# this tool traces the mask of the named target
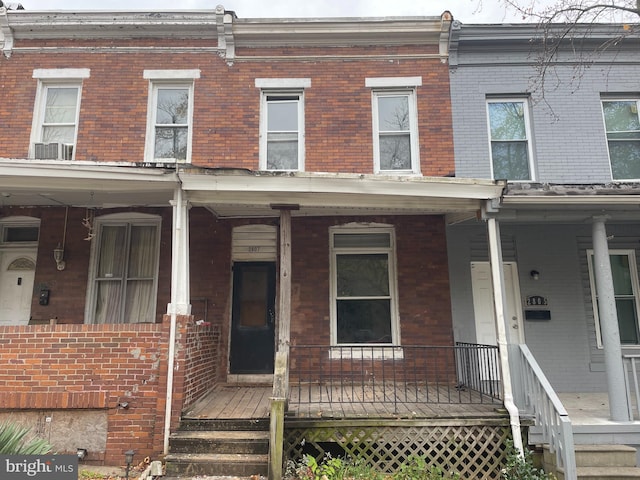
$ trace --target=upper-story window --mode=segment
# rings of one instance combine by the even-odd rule
[[[191,156],[194,79],[200,78],[200,70],[144,70],[144,78],[150,80],[149,101],[145,155],[145,161],[152,162],[190,162]]]
[[[365,82],[366,87],[372,88],[373,149],[374,155],[374,173],[389,173],[416,174],[420,173],[419,142],[417,125],[416,87],[420,86],[422,82],[421,77],[384,77],[380,78],[367,78]]]
[[[348,226],[331,228],[331,307],[332,345],[393,345],[398,343],[399,335],[399,326],[396,301],[397,297],[395,259],[395,247],[394,232],[391,227],[378,226]]]
[[[606,100],[602,102],[612,175],[614,180],[640,179],[640,123],[639,112],[640,100]]]
[[[487,101],[487,106],[492,165],[492,179],[505,179],[515,181],[524,181],[533,180],[532,156],[529,120],[528,103],[525,99],[492,99]]]
[[[304,88],[310,87],[310,79],[255,79],[255,86],[261,89],[260,144],[260,170],[303,171],[305,158]]]
[[[88,78],[90,73],[90,69],[35,69],[32,77],[38,79],[38,83],[32,127],[30,157],[38,159],[54,159],[71,160],[75,158],[75,147],[77,139],[81,96],[83,79]]]

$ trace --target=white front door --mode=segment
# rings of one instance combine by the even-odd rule
[[[7,250],[0,252],[0,325],[27,325],[30,318],[33,293],[37,249],[21,249]]]
[[[490,262],[471,262],[471,271],[473,299],[477,343],[491,345],[497,345],[496,325]],[[517,266],[515,262],[503,262],[506,303],[505,317],[508,323],[507,334],[509,343],[524,343],[524,331],[522,317],[521,299],[518,279]]]

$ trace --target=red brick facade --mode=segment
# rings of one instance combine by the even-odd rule
[[[293,56],[312,53],[329,59],[308,61],[239,61],[228,67],[224,60],[210,53],[171,53],[160,49],[143,53],[54,53],[40,54],[16,52],[8,59],[0,56],[3,90],[13,92],[2,100],[4,105],[0,112],[0,136],[4,143],[2,156],[6,158],[27,158],[37,82],[32,76],[34,69],[90,68],[90,77],[83,81],[76,160],[142,162],[146,131],[149,82],[142,77],[144,69],[200,69],[200,78],[195,80],[192,165],[258,170],[260,89],[255,87],[255,78],[295,77],[311,79],[311,87],[305,90],[306,146],[305,170],[322,172],[373,173],[371,88],[365,86],[366,77],[422,77],[422,86],[417,88],[421,173],[427,176],[452,176],[454,169],[447,66],[437,58],[421,58],[392,62],[387,59],[359,60],[331,59],[334,49],[319,50],[289,49],[286,53]],[[373,55],[369,50],[355,49],[340,53],[347,55]],[[385,49],[387,55],[407,53],[406,49]]]
[[[156,420],[162,414],[163,394],[166,388],[166,363],[168,343],[168,324],[147,324],[143,325],[73,325],[0,327],[0,370],[4,373],[0,377],[0,403],[3,409],[29,409],[51,411],[58,409],[106,409],[108,413],[107,452],[90,452],[92,460],[103,460],[109,464],[120,464],[124,451],[133,448],[142,456],[158,454],[157,439],[162,430],[163,423]],[[122,401],[129,404],[127,409],[117,407]]]
[[[75,161],[144,163],[150,82],[144,78],[144,70],[200,70],[194,81],[191,166],[259,171],[260,91],[255,82],[261,78],[307,78],[312,84],[304,90],[305,142],[305,173],[374,174],[372,119],[372,89],[364,83],[369,77],[420,77],[416,95],[421,175],[437,177],[454,176],[448,71],[435,42],[429,45],[349,46],[250,48],[238,46],[233,63],[217,53],[215,40],[191,38],[53,39],[16,39],[10,58],[0,55],[0,88],[4,93],[0,110],[0,158],[27,163],[38,81],[33,76],[35,69],[90,69],[90,76],[83,79],[75,156]],[[0,409],[94,409],[108,411],[107,447],[97,460],[120,464],[123,451],[134,448],[139,456],[160,455],[163,449],[170,317],[165,313],[171,300],[173,213],[168,201],[165,208],[154,203],[115,208],[92,208],[91,216],[133,211],[161,218],[158,283],[155,323],[132,325],[86,325],[85,315],[92,245],[82,220],[91,212],[84,206],[0,206],[0,218],[27,216],[41,220],[30,323],[56,321],[58,325],[0,326],[0,370],[8,372],[0,377]],[[330,311],[329,228],[353,222],[384,224],[395,229],[400,342],[415,345],[452,345],[452,334],[444,216],[414,214],[422,208],[414,205],[407,215],[380,214],[361,206],[358,215],[292,216],[291,344],[330,345]],[[178,316],[171,427],[176,428],[182,412],[218,383],[227,382],[232,292],[231,234],[235,226],[251,224],[278,225],[277,210],[268,210],[270,217],[242,213],[231,219],[216,218],[215,210],[195,206],[189,210],[190,300],[193,315]],[[66,269],[58,271],[51,252],[64,239]],[[50,290],[49,305],[38,304],[38,291]],[[117,406],[124,398],[131,405],[126,410]],[[113,194],[114,205],[124,201]]]

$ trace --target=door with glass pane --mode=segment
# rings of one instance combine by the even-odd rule
[[[158,255],[157,225],[126,223],[121,224],[103,224],[100,229],[99,242],[94,279],[93,323],[107,323],[155,323],[156,279]]]
[[[233,269],[233,294],[230,357],[230,374],[273,374],[275,347],[275,291],[276,275],[275,262],[235,262]]]

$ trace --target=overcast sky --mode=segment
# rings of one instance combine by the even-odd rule
[[[504,21],[511,22],[515,20],[512,16],[505,16],[505,10],[497,0],[424,0],[218,0],[59,0],[19,0],[26,10],[32,10],[144,10],[188,10],[215,9],[216,5],[221,4],[228,10],[232,10],[241,18],[335,17],[429,16],[442,14],[444,10],[449,10],[457,20],[467,23],[499,23]]]

